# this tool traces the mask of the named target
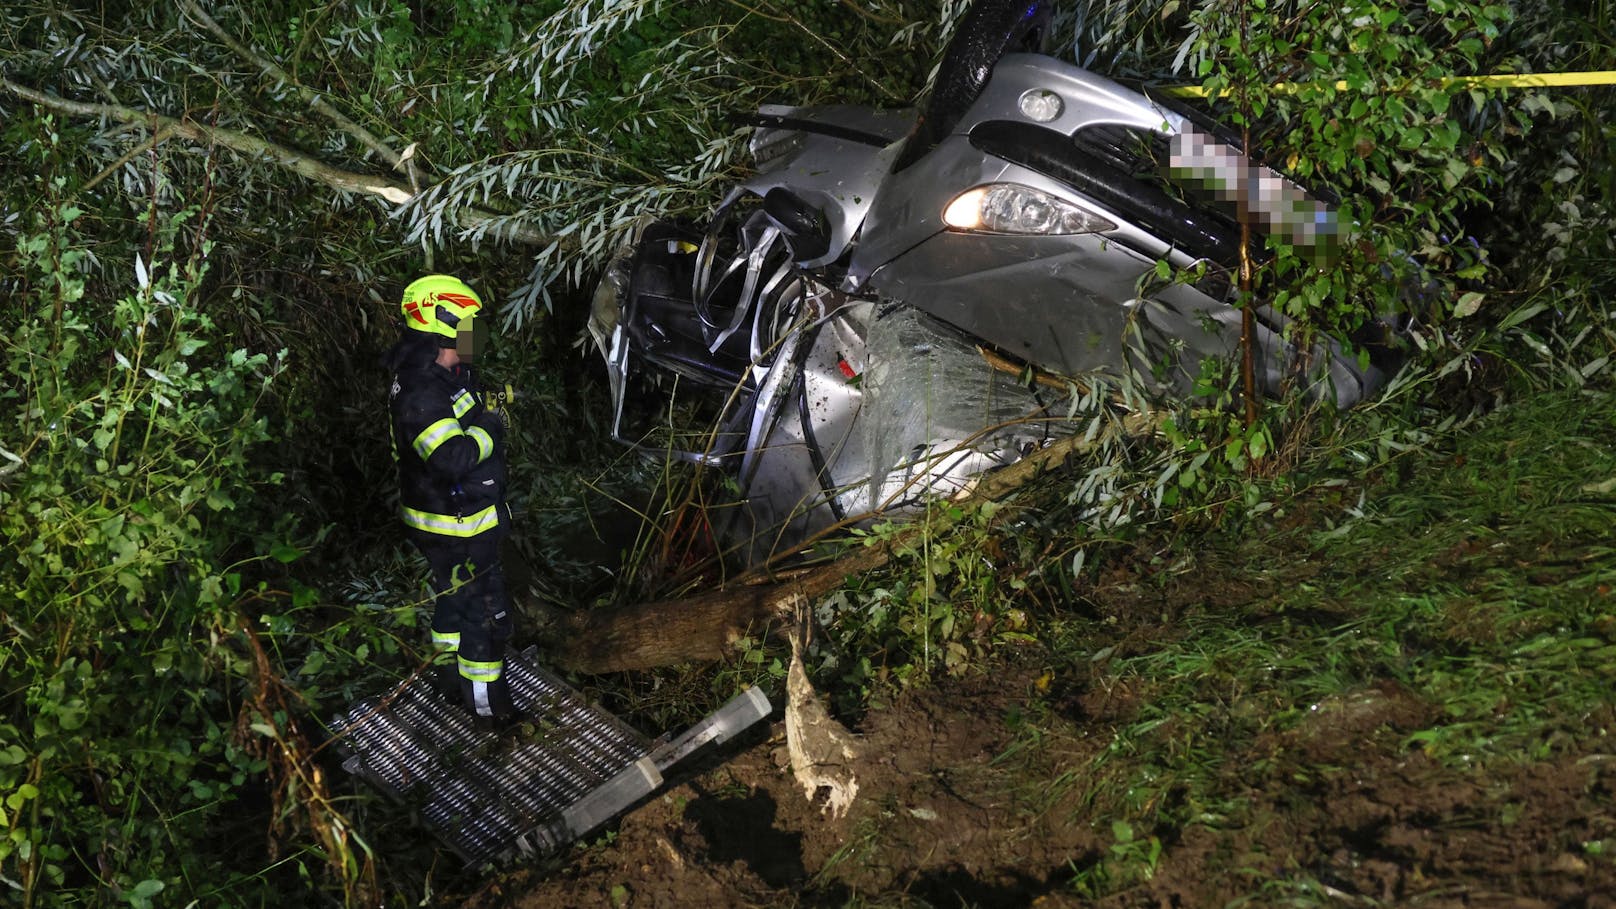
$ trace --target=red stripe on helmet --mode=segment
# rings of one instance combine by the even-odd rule
[[[405,312],[412,318],[424,325],[430,324],[428,319],[421,313],[421,303],[412,300],[404,305]]]
[[[439,292],[436,296],[440,300],[452,303],[462,308],[468,308],[475,309],[480,308],[480,302],[474,298],[469,296],[451,292]]]

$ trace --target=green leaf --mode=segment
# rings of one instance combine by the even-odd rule
[[[1500,322],[1499,328],[1504,331],[1527,321],[1547,309],[1550,304],[1540,302],[1517,310],[1511,313]]]
[[[26,802],[37,797],[39,793],[38,789],[34,785],[25,783],[20,786],[5,798],[5,805],[12,810],[20,810]]]
[[[1249,449],[1250,457],[1254,460],[1261,460],[1269,450],[1269,439],[1266,427],[1256,426],[1249,442]]]
[[[303,554],[302,550],[284,541],[277,541],[271,548],[269,555],[276,560],[284,564],[290,563],[300,558]]]

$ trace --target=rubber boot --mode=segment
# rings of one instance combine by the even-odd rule
[[[434,687],[437,692],[445,702],[453,706],[461,706],[464,702],[461,690],[461,680],[456,662],[451,654],[450,659],[438,663],[432,668]]]
[[[514,724],[519,718],[510,694],[509,685],[502,673],[491,681],[475,681],[466,677],[463,671],[458,674],[461,702],[472,715],[478,728],[485,730],[500,730]]]
[[[461,635],[457,632],[448,632],[433,628],[431,644],[433,651],[433,666],[428,670],[431,674],[430,678],[436,691],[448,704],[455,705],[461,703],[461,697],[458,667],[458,652]]]

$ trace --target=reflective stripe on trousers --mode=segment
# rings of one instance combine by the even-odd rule
[[[459,671],[461,676],[472,682],[490,683],[498,680],[502,676],[503,661],[480,661],[470,660],[462,656],[458,658]]]

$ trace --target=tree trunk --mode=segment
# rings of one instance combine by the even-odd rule
[[[790,628],[795,597],[800,595],[811,602],[843,586],[849,579],[886,566],[896,552],[924,534],[945,531],[953,522],[944,511],[924,526],[918,524],[822,566],[804,569],[785,577],[741,579],[728,588],[683,598],[577,612],[563,623],[563,640],[552,649],[550,659],[562,669],[593,674],[724,659],[740,638],[758,639]],[[1032,480],[1062,466],[1070,456],[1095,450],[1105,440],[1103,434],[1091,440],[1080,436],[1067,437],[1007,468],[981,477],[976,485],[959,498],[973,504],[1002,498]],[[1154,413],[1125,415],[1112,430],[1130,438],[1152,432],[1158,424]]]
[[[881,567],[889,561],[893,542],[868,547],[818,568],[806,570],[783,582],[744,584],[690,597],[592,610],[574,615],[566,624],[567,639],[553,658],[563,668],[584,673],[602,673],[723,659],[741,638],[759,639],[775,633],[788,625],[795,595],[813,600],[841,587],[849,578]]]

